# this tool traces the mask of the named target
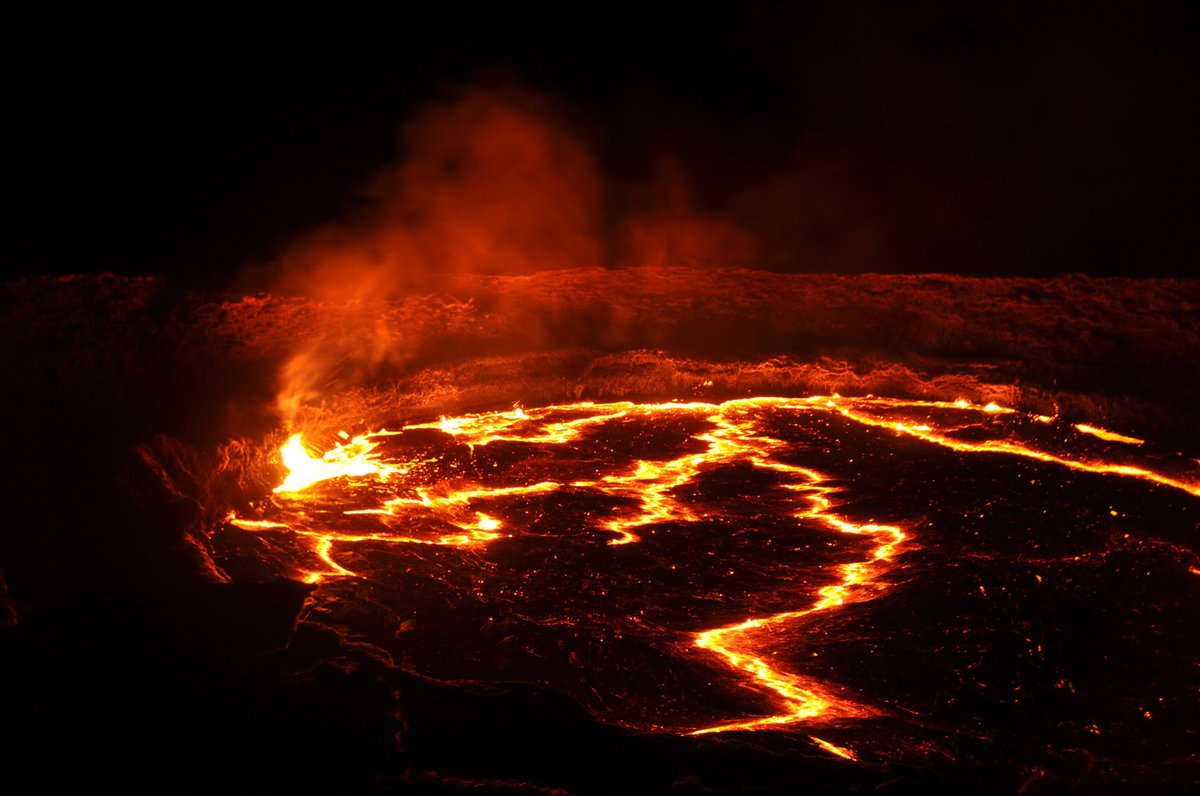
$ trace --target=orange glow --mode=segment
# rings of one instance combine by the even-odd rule
[[[228,523],[241,529],[251,531],[282,528],[289,528],[285,523],[266,520],[252,520],[240,518],[233,511],[225,518]]]
[[[1124,435],[1086,424],[1075,424],[1074,428],[1083,433],[1092,435],[1104,440],[1139,445],[1144,444],[1144,440]]]
[[[822,748],[835,755],[854,762],[858,759],[854,752],[846,748],[838,746],[815,736],[810,735],[809,738]]]
[[[622,218],[617,231],[615,261],[620,265],[632,264],[645,267],[678,266],[682,265],[702,267],[748,267],[757,260],[756,241],[748,231],[731,219],[703,213],[696,209],[686,175],[678,164],[668,158],[659,163],[657,176],[635,200],[635,207]]]
[[[820,599],[810,607],[752,618],[736,624],[704,631],[695,635],[694,645],[722,656],[729,666],[743,671],[761,686],[774,692],[780,697],[784,711],[778,714],[748,721],[732,722],[695,730],[693,735],[733,730],[750,730],[793,723],[814,718],[854,718],[874,715],[874,711],[833,695],[820,684],[796,674],[782,671],[771,665],[759,650],[765,645],[756,637],[767,636],[778,626],[813,614],[838,608],[847,603],[871,598],[881,588],[875,579],[889,565],[893,555],[906,537],[904,531],[893,525],[857,524],[831,513],[832,502],[828,496],[837,490],[823,484],[829,478],[809,469],[773,463],[766,465],[774,469],[785,469],[806,479],[806,483],[788,488],[807,492],[808,508],[795,514],[797,519],[818,521],[838,533],[871,536],[876,543],[868,560],[841,565],[838,569],[840,579],[818,591]]]
[[[229,525],[254,533],[293,533],[305,539],[319,566],[300,573],[309,582],[356,576],[351,567],[338,562],[339,550],[362,542],[474,547],[526,532],[521,522],[506,516],[503,499],[577,490],[614,499],[612,511],[588,520],[610,546],[637,544],[653,525],[700,521],[684,496],[703,474],[733,464],[775,474],[796,524],[863,539],[869,543],[859,559],[831,566],[827,580],[803,603],[775,613],[748,616],[723,626],[678,632],[681,645],[696,650],[747,688],[769,696],[774,712],[690,729],[691,734],[763,729],[872,716],[881,713],[828,683],[777,662],[773,650],[779,633],[807,626],[847,605],[873,599],[887,590],[887,578],[920,528],[911,522],[878,523],[837,511],[836,495],[845,487],[837,476],[789,462],[790,443],[771,434],[763,411],[827,414],[968,455],[999,454],[1031,459],[1079,471],[1140,480],[1200,496],[1200,474],[1190,471],[1162,472],[1120,456],[1109,459],[1069,455],[1054,449],[1070,439],[1069,425],[1048,417],[1026,414],[997,404],[833,396],[795,398],[761,397],[714,403],[579,403],[462,415],[359,435],[318,456],[305,449],[299,435],[291,437],[279,452],[290,472],[259,517],[228,517]],[[422,468],[431,460],[399,461],[379,453],[384,438],[432,430],[442,432],[473,456],[479,448],[498,442],[564,447],[581,440],[601,426],[633,419],[685,430],[687,452],[662,460],[640,459],[596,471],[591,477],[494,485],[459,477],[428,477]],[[309,517],[319,497],[321,511],[379,521],[378,530],[336,531]],[[854,752],[813,737],[826,752],[854,760]],[[1094,434],[1103,442],[1128,443],[1129,437]],[[368,477],[370,488],[351,493],[351,485]]]
[[[441,101],[426,104],[401,131],[403,158],[373,176],[353,219],[324,225],[296,241],[281,256],[278,287],[331,300],[375,298],[400,295],[416,280],[433,273],[534,273],[552,263],[561,268],[598,266],[604,262],[600,235],[602,183],[593,155],[548,100],[509,81],[463,87]]]
[[[890,428],[899,433],[914,436],[926,441],[961,452],[976,453],[1004,453],[1061,465],[1074,470],[1103,474],[1122,475],[1156,483],[1200,496],[1200,478],[1178,478],[1135,465],[1083,458],[1075,459],[1042,451],[1020,442],[1009,439],[991,439],[980,442],[970,442],[952,438],[945,433],[934,430],[923,430],[914,424],[883,420],[859,409],[842,406],[838,410],[846,417],[862,424]]]
[[[375,445],[370,440],[368,435],[361,435],[344,444],[339,444],[319,457],[312,456],[304,447],[300,434],[295,434],[285,443],[280,452],[282,461],[289,470],[288,477],[273,491],[278,492],[298,492],[316,483],[336,478],[374,475],[382,479],[388,478],[397,469],[379,462],[372,454]]]

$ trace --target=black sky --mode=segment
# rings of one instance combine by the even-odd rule
[[[149,18],[104,11],[77,18],[65,12],[9,20],[4,59],[7,126],[18,142],[9,146],[6,273],[168,273],[185,285],[228,286],[246,263],[267,261],[297,233],[338,216],[353,189],[398,155],[397,130],[423,104],[452,86],[500,72],[559,103],[597,157],[610,186],[607,202],[619,205],[666,157],[684,169],[697,208],[750,228],[771,254],[755,265],[780,270],[1057,274],[1195,275],[1197,140],[1195,29],[1185,4],[858,3],[728,4],[700,14],[688,6],[578,5],[558,11],[504,7],[397,8],[385,17],[366,11],[287,12],[275,18],[234,14]]]

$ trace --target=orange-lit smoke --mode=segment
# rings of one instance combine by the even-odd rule
[[[459,89],[423,107],[401,131],[399,160],[381,170],[361,192],[355,209],[342,218],[305,233],[288,246],[273,265],[273,290],[302,294],[327,302],[386,299],[429,292],[429,276],[466,273],[520,275],[551,269],[605,266],[749,265],[753,251],[750,236],[736,225],[696,209],[684,170],[665,155],[650,169],[652,176],[641,184],[616,186],[603,180],[593,149],[555,102],[507,80],[492,78]],[[403,365],[418,341],[393,339],[382,322],[374,339],[326,334],[319,340],[301,341],[282,369],[276,409],[290,425],[302,405],[369,378],[380,364]]]
[[[757,256],[755,240],[745,228],[713,213],[703,213],[697,209],[684,170],[674,158],[664,156],[658,165],[658,173],[650,186],[634,192],[627,210],[620,214],[616,240],[612,243],[613,264],[619,266],[651,267],[676,266],[708,267],[712,266],[741,267],[753,265]]]
[[[401,131],[402,159],[379,172],[364,191],[363,201],[353,217],[325,225],[295,241],[281,256],[278,288],[324,299],[378,298],[399,295],[414,287],[426,274],[443,273],[523,274],[545,269],[596,266],[603,261],[599,232],[601,186],[594,157],[548,100],[512,84],[465,87],[450,99],[429,104]]]
[[[549,269],[606,266],[748,266],[757,254],[750,233],[728,219],[696,208],[684,169],[668,154],[656,159],[649,181],[618,191],[603,178],[593,148],[553,100],[508,81],[491,79],[467,86],[423,107],[401,131],[399,161],[383,168],[362,191],[355,211],[303,235],[285,249],[276,264],[276,288],[328,300],[391,297],[414,290],[427,275],[444,273],[527,274]]]

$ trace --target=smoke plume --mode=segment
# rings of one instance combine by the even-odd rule
[[[511,83],[468,86],[421,109],[401,133],[401,159],[380,171],[361,194],[348,216],[304,235],[285,250],[279,262],[279,289],[329,299],[393,297],[414,287],[430,274],[461,273],[523,274],[539,270],[599,265],[603,261],[599,232],[601,185],[594,157],[546,99]]]

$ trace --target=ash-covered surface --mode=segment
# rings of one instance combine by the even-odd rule
[[[508,278],[462,277],[396,303],[321,305],[301,298],[181,295],[156,278],[85,277],[12,283],[3,288],[4,408],[10,420],[9,517],[0,536],[5,628],[0,634],[11,697],[5,716],[8,759],[31,761],[47,752],[81,782],[258,786],[299,790],[457,792],[915,792],[977,790],[1048,792],[1184,790],[1194,780],[1193,726],[1171,739],[1128,723],[1124,694],[1094,708],[1096,723],[1125,722],[1104,754],[1085,744],[1022,769],[982,744],[955,759],[851,764],[771,732],[716,740],[644,734],[599,723],[561,692],[538,684],[442,682],[394,666],[406,643],[402,634],[386,646],[331,628],[303,608],[310,585],[221,570],[213,561],[212,535],[228,509],[268,492],[283,472],[266,459],[284,435],[281,411],[322,445],[339,427],[386,417],[415,420],[476,409],[630,397],[717,400],[756,394],[866,393],[997,403],[1115,428],[1191,459],[1200,456],[1200,282],[1172,280],[972,280],[953,277],[835,277],[665,270],[623,272],[581,271]],[[1124,510],[1166,528],[1178,552],[1084,543],[1073,579],[1088,586],[1026,605],[1066,640],[1059,655],[1092,658],[1154,627],[1158,662],[1190,654],[1177,623],[1197,597],[1197,576],[1148,580],[1139,574],[1147,560],[1196,553],[1196,520],[1123,492]],[[1009,704],[1000,734],[1018,735],[1026,725],[1062,749],[1087,726],[1053,727],[1054,699],[1069,700],[1044,666],[1029,701]],[[948,655],[977,656],[985,672],[969,698],[984,701],[1027,636],[1008,626],[995,638],[953,644]],[[916,600],[871,603],[867,624],[928,630]],[[999,559],[984,581],[957,584],[965,594],[978,586],[1018,602],[1034,588]],[[1018,545],[1003,511],[973,537],[986,561],[997,537]],[[1161,683],[1166,699],[1195,700],[1193,681]],[[1108,589],[1123,593],[1114,618],[1098,607]],[[943,561],[922,574],[952,580],[962,571]],[[878,670],[904,681],[904,665],[889,666],[882,641]],[[1075,524],[1069,499],[1046,506]],[[1101,518],[1077,523],[1086,536]]]

